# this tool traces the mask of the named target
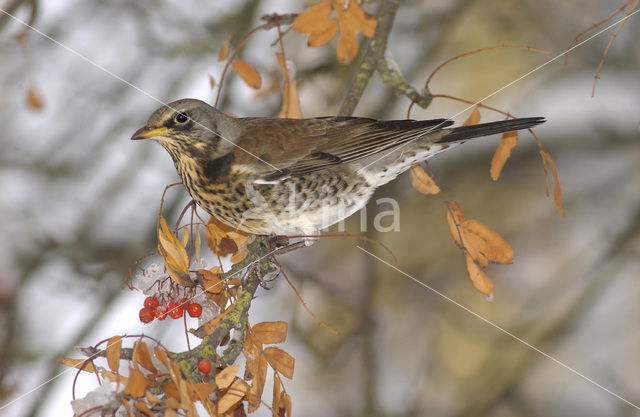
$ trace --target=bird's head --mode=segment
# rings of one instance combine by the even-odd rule
[[[214,154],[221,140],[219,130],[219,126],[227,117],[213,107],[202,101],[194,99],[182,99],[170,103],[157,109],[149,118],[146,125],[135,132],[131,138],[132,140],[153,139],[159,142],[171,155],[176,162],[182,157],[186,156],[191,158]]]

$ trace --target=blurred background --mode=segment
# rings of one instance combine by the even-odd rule
[[[297,359],[294,380],[284,382],[298,416],[639,416],[640,410],[594,384],[587,377],[633,404],[640,405],[640,86],[640,17],[633,16],[612,44],[592,99],[593,76],[614,27],[570,53],[537,71],[484,102],[519,116],[545,116],[549,122],[535,129],[559,169],[566,218],[561,217],[545,193],[545,180],[538,148],[529,133],[523,133],[498,182],[489,178],[489,165],[499,137],[473,142],[430,160],[443,194],[423,196],[410,186],[407,174],[378,191],[368,208],[368,223],[386,207],[375,200],[392,196],[401,206],[398,232],[366,233],[392,248],[403,271],[584,375],[580,376],[359,250],[355,239],[330,238],[281,259],[310,308],[341,334],[331,335],[308,316],[282,278],[268,291],[260,289],[252,309],[251,321],[288,320],[291,330],[283,347]],[[156,214],[164,186],[179,180],[167,153],[155,143],[133,143],[128,139],[158,105],[149,95],[165,102],[189,96],[213,102],[208,74],[218,80],[222,67],[216,59],[222,41],[231,34],[233,46],[267,13],[301,12],[311,1],[178,1],[0,0],[0,8],[26,21],[55,41],[29,30],[0,12],[0,393],[1,414],[9,416],[69,416],[73,373],[55,362],[78,345],[86,346],[117,334],[148,332],[178,351],[186,349],[180,323],[157,322],[143,327],[137,317],[144,296],[122,288],[129,265],[155,249]],[[402,2],[387,49],[408,81],[420,91],[429,73],[444,60],[473,49],[497,45],[526,45],[552,51],[550,56],[517,50],[497,50],[469,57],[445,67],[431,82],[431,92],[478,100],[566,50],[574,37],[624,4],[591,0],[427,0]],[[338,65],[334,42],[322,48],[307,49],[305,37],[292,31],[283,37],[288,56],[295,64],[303,114],[307,117],[336,114],[358,64]],[[515,264],[487,268],[495,286],[491,303],[473,288],[466,274],[464,256],[449,235],[445,217],[447,200],[456,200],[469,218],[477,219],[500,233],[515,249]],[[255,36],[240,54],[261,72],[265,91],[256,93],[233,74],[226,79],[219,108],[243,116],[277,116],[280,104],[279,87],[269,93],[269,83],[281,83],[275,58],[277,33],[273,30]],[[354,115],[378,118],[405,118],[409,102],[374,75]],[[467,106],[437,98],[427,110],[413,107],[412,118],[451,117]],[[176,187],[169,191],[164,213],[171,223],[189,200],[185,191]],[[96,387],[95,378],[83,377],[78,381],[78,395]],[[346,223],[348,232],[358,233],[361,220],[357,214]],[[372,244],[364,247],[390,262],[390,256]],[[501,119],[482,109],[482,121]],[[362,6],[375,14],[378,1]],[[254,415],[271,415],[265,407]],[[469,111],[454,118],[464,121]]]

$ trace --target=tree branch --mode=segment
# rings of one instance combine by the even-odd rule
[[[393,62],[388,62],[391,58],[385,56],[389,34],[392,28],[397,10],[400,4],[399,0],[383,0],[377,15],[377,26],[374,36],[369,43],[357,73],[338,112],[338,116],[351,116],[355,110],[374,71],[378,71],[383,82],[391,84],[397,93],[406,96],[425,109],[430,103],[432,99],[423,97],[416,89],[411,86],[397,69]]]

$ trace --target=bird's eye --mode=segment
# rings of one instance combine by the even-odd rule
[[[177,113],[174,119],[177,124],[184,124],[188,122],[189,121],[189,117],[184,113]]]

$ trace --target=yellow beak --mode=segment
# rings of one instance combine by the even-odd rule
[[[145,126],[139,129],[135,132],[131,138],[131,140],[135,140],[146,139],[164,135],[164,133],[168,130],[167,127],[163,127],[152,129]]]

